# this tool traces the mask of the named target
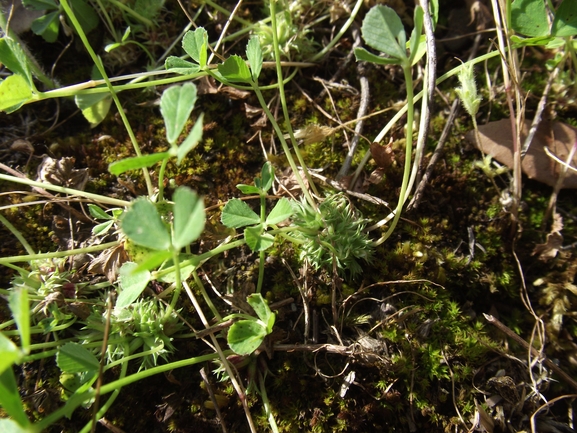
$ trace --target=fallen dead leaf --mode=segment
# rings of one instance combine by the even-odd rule
[[[538,128],[532,143],[522,162],[522,170],[530,178],[554,187],[562,166],[546,155],[545,147],[564,162],[577,138],[577,129],[564,123],[543,121]],[[480,140],[480,151],[490,155],[499,162],[511,168],[513,167],[513,144],[510,119],[504,119],[479,126]],[[577,189],[577,173],[568,171],[561,187]],[[521,144],[526,136],[530,126],[530,122],[526,120],[522,133]],[[468,140],[477,146],[474,131],[470,131],[465,135]],[[577,154],[571,162],[572,167],[577,165]]]
[[[561,233],[563,226],[563,221],[561,215],[555,212],[554,221],[550,233],[547,233],[546,242],[542,244],[537,244],[534,249],[532,255],[538,255],[539,259],[545,261],[552,259],[556,256],[563,243],[563,237]]]

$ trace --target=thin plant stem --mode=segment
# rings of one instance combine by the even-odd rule
[[[35,253],[34,249],[30,245],[18,229],[11,223],[2,215],[0,213],[0,222],[15,236],[25,249],[29,255],[34,255]]]
[[[322,58],[328,51],[332,49],[341,38],[355,20],[358,13],[360,9],[364,2],[363,0],[357,0],[357,1],[347,20],[343,25],[339,31],[327,45],[320,51],[311,58],[310,61],[316,61]],[[271,4],[273,1],[271,0]]]
[[[255,84],[253,88],[262,108],[274,129],[284,151],[288,162],[302,191],[310,205],[315,209],[317,208],[316,203],[305,184],[292,155],[291,151],[277,122],[267,105],[258,86]]]
[[[405,153],[405,158],[404,171],[398,203],[396,208],[394,211],[394,218],[386,233],[379,239],[375,241],[375,245],[379,245],[386,241],[393,232],[397,224],[401,214],[402,208],[404,204],[408,189],[409,179],[411,171],[413,130],[414,112],[414,95],[411,64],[403,65],[403,69],[407,91],[407,113]]]
[[[129,136],[134,149],[137,156],[141,156],[142,154],[135,135],[120,101],[107,75],[101,60],[96,54],[92,48],[81,26],[69,5],[67,0],[61,0],[61,4],[76,30],[84,45],[105,82],[108,89],[116,105],[121,118]],[[152,196],[154,192],[150,175],[147,169],[143,168],[142,172],[147,186],[148,195]]]
[[[173,260],[175,276],[175,288],[172,294],[172,298],[170,303],[165,312],[163,319],[167,321],[174,310],[175,307],[182,289],[181,269],[181,265],[179,259],[179,252],[175,249],[173,249],[172,260]]]
[[[162,162],[160,168],[159,167],[158,182],[158,197],[157,202],[163,201],[164,197],[164,176],[167,164],[168,164],[169,158],[165,158]]]
[[[61,251],[49,253],[40,253],[27,255],[4,257],[0,257],[0,265],[4,265],[8,263],[21,262],[28,262],[38,260],[53,258],[60,258],[67,257],[79,254],[98,252],[118,245],[120,241],[113,241],[113,242],[76,249],[65,251]]]
[[[282,67],[280,61],[281,57],[277,31],[276,14],[276,0],[270,0],[270,8],[271,24],[273,40],[273,45],[275,57],[277,75],[278,87],[283,114],[285,121],[285,127],[288,133],[296,155],[299,162],[308,181],[310,187],[317,196],[318,193],[310,175],[298,146],[290,121],[290,117],[286,100],[286,95],[284,91],[284,87]],[[317,209],[314,199],[310,204],[315,209]],[[307,199],[312,198],[309,193]],[[297,170],[295,176],[299,175]]]
[[[34,187],[66,194],[73,196],[77,196],[105,204],[121,207],[126,207],[130,205],[129,201],[117,199],[101,195],[91,193],[83,191],[42,182],[34,181],[28,178],[12,176],[10,175],[0,174],[0,180],[2,180],[27,185],[31,187]]]

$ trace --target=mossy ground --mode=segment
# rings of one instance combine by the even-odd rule
[[[359,343],[357,355],[350,357],[323,352],[276,352],[271,360],[262,353],[255,367],[267,372],[267,391],[274,415],[282,432],[451,431],[464,428],[459,416],[468,423],[475,413],[474,399],[491,392],[486,382],[501,369],[520,383],[526,381],[524,367],[507,360],[503,353],[526,357],[523,349],[511,344],[484,320],[483,313],[498,315],[504,323],[529,342],[534,321],[520,299],[521,283],[516,253],[533,306],[549,327],[548,357],[559,359],[560,366],[573,375],[577,368],[575,343],[575,292],[567,288],[574,283],[576,265],[573,248],[563,251],[546,263],[531,254],[536,244],[544,242],[543,217],[551,189],[525,178],[519,234],[512,230],[510,215],[504,211],[490,180],[473,163],[482,156],[464,141],[464,132],[470,128],[470,119],[461,114],[418,209],[405,213],[392,237],[377,250],[373,262],[366,264],[361,277],[345,281],[337,291],[338,323],[332,323],[330,302],[334,276],[329,269],[308,275],[312,309],[318,317],[318,343],[338,344],[329,325],[335,325],[344,344]],[[238,195],[237,183],[251,184],[265,157],[243,104],[258,105],[256,98],[238,100],[221,94],[200,96],[196,112],[205,112],[204,140],[182,165],[169,164],[166,177],[204,194],[207,206],[221,204]],[[188,432],[221,431],[214,412],[204,407],[208,398],[197,368],[176,370],[166,376],[156,376],[124,388],[105,418],[124,431]],[[128,199],[146,192],[140,173],[126,173],[120,183],[107,172],[107,164],[133,154],[128,137],[113,112],[105,122],[89,131],[78,113],[74,119],[84,127],[71,128],[71,120],[36,142],[36,156],[48,151],[54,157],[75,156],[77,167],[90,169],[89,191]],[[298,311],[283,306],[276,323],[283,344],[301,344],[303,336],[300,293],[281,257],[298,273],[297,253],[291,245],[281,243],[269,252],[264,290],[270,303],[293,297]],[[163,89],[152,92],[132,92],[123,99],[143,153],[163,152],[168,147],[158,109],[150,104]],[[63,213],[55,205],[35,205],[4,212],[37,251],[54,250],[52,215]],[[217,287],[250,288],[257,282],[256,255],[244,249],[202,266]],[[23,366],[20,382],[31,415],[39,418],[46,409],[30,396],[43,389],[57,406],[60,391],[55,365],[35,363]],[[342,130],[325,141],[304,147],[305,160],[312,169],[322,168],[324,177],[335,178],[346,152]],[[381,110],[405,98],[398,74],[370,67],[371,111]],[[292,84],[287,85],[293,127],[329,123]],[[247,431],[242,408],[232,387],[211,377],[213,390],[229,399],[222,409],[223,420],[235,431]],[[367,193],[396,204],[404,155],[395,149],[396,161],[386,172],[382,181],[368,188]],[[336,92],[315,102],[344,122],[355,119],[359,97]],[[572,191],[562,191],[557,202],[564,218],[563,234],[567,243],[575,242],[577,210]],[[343,60],[338,53],[315,68],[303,70],[295,80],[310,95],[318,94],[323,88],[309,77],[331,78],[328,65]],[[56,423],[50,431],[74,431],[90,419],[90,411],[78,409],[72,419]],[[444,112],[440,109],[433,119],[424,165],[429,160],[444,124]],[[176,359],[197,355],[202,346],[195,340],[176,340]],[[388,209],[352,199],[364,216],[376,221],[389,213]],[[253,393],[248,401],[260,432],[269,426],[258,397]],[[374,137],[395,111],[367,120],[363,136]],[[554,382],[545,393],[550,398],[575,391]],[[491,101],[491,118],[504,116],[504,100]],[[3,245],[3,255],[23,254],[23,250],[10,241]],[[344,75],[352,86],[356,86],[356,65],[350,64]],[[545,80],[533,77],[528,86],[538,94]],[[23,196],[12,193],[3,198],[3,204],[21,202]],[[343,397],[344,377],[353,370],[356,375]],[[219,231],[218,212],[211,214],[211,231]],[[273,157],[278,170],[286,168],[282,154]],[[262,129],[262,141],[268,149],[270,127]],[[362,140],[355,164],[370,145]],[[509,182],[505,174],[495,181],[503,190]],[[394,131],[395,140],[403,140],[402,124]],[[183,301],[184,310],[194,321],[192,306]],[[569,119],[575,113],[569,108],[559,115]],[[11,164],[22,169],[24,159],[20,157]],[[39,159],[34,159],[27,174],[33,174]],[[372,346],[362,346],[359,342],[367,335]],[[14,187],[3,183],[3,191],[11,192]],[[444,107],[445,102],[439,97],[435,106]],[[23,110],[34,115],[36,107]],[[374,169],[371,161],[365,171]]]

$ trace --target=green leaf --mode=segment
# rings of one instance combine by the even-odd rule
[[[230,228],[238,228],[249,225],[257,224],[260,222],[260,218],[244,201],[234,198],[229,200],[222,211],[221,222],[226,226]]]
[[[191,83],[186,83],[181,86],[173,86],[165,90],[162,95],[160,103],[160,108],[166,127],[166,133],[168,142],[174,145],[182,131],[193,109],[197,96],[196,86]]]
[[[363,48],[358,47],[354,49],[354,53],[357,61],[365,61],[378,64],[387,65],[395,64],[399,64],[402,62],[396,58],[388,57],[384,57],[378,56],[369,52]]]
[[[30,423],[25,413],[20,396],[13,370],[11,368],[4,371],[0,374],[0,404],[9,416],[15,420],[21,427],[28,427]],[[15,430],[19,432],[23,430]]]
[[[17,326],[21,341],[20,345],[24,353],[29,353],[30,345],[30,317],[28,297],[28,291],[21,287],[17,287],[9,294],[9,307],[12,313],[12,315]]]
[[[185,34],[183,38],[182,43],[183,48],[188,55],[199,64],[202,69],[204,67],[201,62],[207,56],[208,38],[207,32],[203,27],[199,27],[194,31],[189,31]]]
[[[577,35],[577,3],[573,0],[564,0],[555,12],[555,17],[552,28],[552,35],[560,37],[568,37]]]
[[[111,174],[118,175],[126,171],[139,169],[149,167],[162,160],[170,157],[170,152],[162,152],[158,153],[134,157],[126,158],[122,160],[111,163],[108,168]]]
[[[32,76],[29,65],[29,59],[20,45],[12,39],[8,37],[0,38],[0,62],[2,64],[16,75],[21,76],[27,84],[28,89],[34,89],[33,84]],[[4,95],[0,95],[0,105],[5,106]]]
[[[84,0],[75,0],[70,2],[70,5],[84,32],[88,33],[97,27],[99,23],[99,19],[98,15],[88,2]]]
[[[414,64],[415,57],[419,51],[418,48],[423,41],[421,39],[422,30],[423,26],[424,14],[423,8],[420,6],[416,6],[414,13],[414,26],[409,43],[410,47],[409,52],[410,52],[409,59],[410,65]]]
[[[267,334],[266,328],[260,323],[255,320],[240,320],[232,325],[228,331],[227,340],[230,347],[234,352],[240,355],[248,355],[254,352],[261,344]]]
[[[204,229],[206,218],[203,199],[199,197],[196,193],[187,187],[181,186],[174,192],[174,221],[173,246],[178,250],[190,244],[201,236]]]
[[[391,7],[380,5],[376,5],[367,13],[363,21],[361,31],[364,41],[371,47],[399,60],[403,60],[407,58],[406,49],[406,34],[402,23],[396,12]]]
[[[263,191],[266,192],[271,188],[274,180],[274,168],[268,160],[263,166],[261,170],[261,177],[255,179],[255,185]]]
[[[254,310],[257,315],[261,321],[267,324],[267,334],[271,334],[275,319],[275,315],[270,309],[267,302],[260,293],[255,293],[247,296],[247,301]]]
[[[133,262],[125,262],[121,267],[119,273],[121,290],[115,305],[115,309],[121,310],[132,304],[141,294],[151,280],[151,273],[147,270],[139,271],[137,270],[138,264]]]
[[[200,69],[199,65],[193,63],[174,56],[169,56],[165,62],[165,68],[170,71],[176,73],[183,75],[190,75],[198,73]]]
[[[2,418],[0,421],[0,430],[4,433],[30,433],[36,431],[30,428],[22,426],[12,419],[6,418]],[[0,406],[2,399],[0,396]]]
[[[11,340],[7,338],[4,334],[0,333],[0,373],[1,373],[10,368],[14,364],[18,362],[23,355],[21,351]]]
[[[267,233],[263,233],[263,229],[262,225],[252,227],[248,227],[244,230],[244,234],[245,240],[247,244],[252,251],[263,251],[271,247],[274,243],[274,236]]]
[[[152,20],[159,12],[162,8],[166,0],[136,0],[134,7],[134,11],[140,15],[150,20]]]
[[[222,64],[218,64],[218,70],[223,77],[228,81],[233,82],[250,82],[251,74],[249,69],[245,62],[240,56],[236,55],[232,55]]]
[[[196,270],[200,262],[197,257],[191,254],[180,254],[179,259],[181,264],[180,271],[181,277],[181,281],[187,280],[190,276],[194,270]],[[159,276],[159,281],[171,284],[176,282],[176,273],[177,272],[173,271],[160,277]],[[173,266],[173,260],[167,260],[162,266],[159,270],[161,271],[165,269]],[[186,261],[192,262],[183,266],[182,267],[182,263]]]
[[[98,224],[93,227],[91,231],[94,236],[97,236],[102,235],[108,232],[115,222],[112,220]]]
[[[418,45],[417,44],[417,49],[415,53],[411,52],[410,54],[411,66],[414,66],[424,55],[427,51],[426,38],[426,34],[425,36],[424,34],[420,36],[420,41]]]
[[[57,3],[53,0],[22,0],[22,5],[29,9],[38,10],[42,10],[58,9],[59,7]]]
[[[40,35],[46,42],[51,43],[55,42],[58,36],[60,23],[60,11],[56,10],[38,18],[33,21],[30,28],[35,35]]]
[[[172,251],[168,250],[149,250],[143,253],[140,258],[134,258],[138,263],[138,265],[133,271],[137,273],[145,271],[149,271],[157,268],[161,265],[166,264],[172,257]]]
[[[201,113],[192,129],[189,134],[186,138],[179,146],[177,150],[177,164],[180,165],[189,152],[195,148],[198,144],[202,138],[203,132],[203,113]]]
[[[247,194],[259,194],[261,193],[261,189],[255,186],[251,185],[241,184],[236,185],[236,186],[242,193]]]
[[[69,342],[59,348],[56,357],[56,361],[59,368],[64,372],[73,373],[77,373],[91,371],[97,371],[99,368],[99,361],[93,354],[81,345],[77,343]]]
[[[532,37],[545,36],[549,34],[549,27],[546,8],[544,0],[515,0],[511,5],[511,27],[518,33]]]
[[[257,82],[259,76],[262,68],[263,60],[263,56],[261,47],[259,37],[254,34],[249,40],[246,51],[247,58],[250,66],[251,74],[253,81]]]
[[[289,218],[293,215],[293,208],[291,203],[288,199],[283,197],[277,202],[272,210],[269,214],[266,219],[266,224],[277,224]]]
[[[5,111],[8,113],[15,111],[32,98],[32,92],[30,87],[24,78],[20,75],[10,75],[0,83],[0,111]]]
[[[77,105],[82,111],[82,113],[85,118],[90,124],[91,128],[95,127],[103,121],[107,115],[110,109],[112,101],[113,100],[111,95],[106,93],[96,94],[75,95],[75,101]]]
[[[93,218],[98,219],[111,220],[114,218],[111,216],[98,206],[93,204],[88,204],[89,213]]]
[[[121,228],[125,235],[136,244],[156,250],[167,250],[170,246],[170,236],[157,210],[155,205],[143,197],[135,200],[129,210],[126,212],[121,220]]]

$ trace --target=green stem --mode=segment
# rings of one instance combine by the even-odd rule
[[[61,251],[50,253],[40,253],[36,254],[6,257],[0,257],[0,265],[17,262],[27,262],[35,260],[39,260],[53,258],[60,258],[67,257],[79,254],[90,253],[101,251],[111,247],[117,246],[119,241],[109,242],[109,243],[65,251]]]
[[[218,310],[207,293],[201,279],[200,279],[196,270],[193,270],[193,276],[194,280],[197,287],[201,292],[202,295],[205,302],[208,306],[214,316],[218,321],[222,320],[221,316]]]
[[[313,198],[305,184],[295,162],[289,147],[279,126],[267,105],[261,92],[259,87],[255,84],[253,84],[253,89],[267,117],[271,123],[280,142],[289,164],[302,191],[306,198],[308,203],[315,209],[317,209],[316,201]]]
[[[166,310],[164,315],[163,320],[164,321],[168,320],[174,309],[178,300],[182,288],[181,271],[180,273],[181,265],[179,259],[179,251],[173,248],[173,253],[172,257],[174,265],[175,279],[175,288],[172,294],[172,298],[170,303]]]
[[[265,383],[265,379],[262,372],[258,371],[259,392],[262,398],[263,406],[270,426],[273,433],[279,433],[278,427],[271,409],[270,402],[266,390]]]
[[[120,101],[108,77],[101,61],[92,48],[81,26],[69,5],[67,0],[60,0],[61,4],[70,20],[75,28],[84,45],[105,82],[108,89],[117,107],[120,116],[129,136],[137,157],[142,155],[135,135]],[[143,174],[147,187],[148,195],[152,196],[154,191],[149,173],[147,169],[143,169]]]
[[[148,27],[152,27],[155,25],[152,21],[145,17],[141,15],[129,7],[122,3],[116,0],[108,0],[109,2],[113,4],[120,9],[124,11],[130,15],[135,19],[143,24]]]
[[[308,181],[309,186],[317,196],[318,194],[316,189],[298,146],[290,121],[290,116],[286,100],[286,96],[284,90],[283,76],[282,67],[280,62],[281,58],[280,49],[278,39],[276,17],[276,0],[270,0],[270,9],[271,23],[277,75],[278,87],[285,123],[285,127],[288,133],[296,155],[300,165]],[[315,210],[317,209],[316,201],[312,199],[310,193],[304,195]],[[297,169],[294,173],[296,177],[300,176]],[[303,187],[303,193],[308,192]]]
[[[349,28],[354,21],[360,9],[364,2],[363,0],[357,0],[357,1],[347,20],[341,28],[340,30],[334,37],[323,49],[313,56],[310,60],[314,62],[318,60],[324,56],[327,52],[333,48],[336,43],[340,40],[343,35]]]
[[[23,236],[20,231],[3,216],[0,213],[0,221],[20,242],[28,253],[30,255],[34,255],[35,251],[34,250]]]
[[[157,202],[159,202],[163,201],[164,197],[164,176],[167,164],[168,164],[169,159],[165,158],[162,162],[161,166],[159,170],[158,181],[158,197]]]
[[[413,130],[414,114],[414,92],[411,65],[407,64],[403,65],[403,69],[407,91],[407,112],[405,154],[405,160],[403,178],[397,206],[394,212],[394,217],[392,222],[386,233],[374,243],[378,246],[387,240],[394,230],[400,218],[401,212],[404,204],[411,171]]]
[[[57,192],[69,195],[82,197],[93,201],[120,207],[127,207],[131,204],[129,201],[121,200],[110,197],[104,196],[83,191],[59,186],[43,182],[34,181],[30,179],[17,177],[9,175],[0,174],[0,180],[3,180],[16,183],[28,185],[29,186]]]

